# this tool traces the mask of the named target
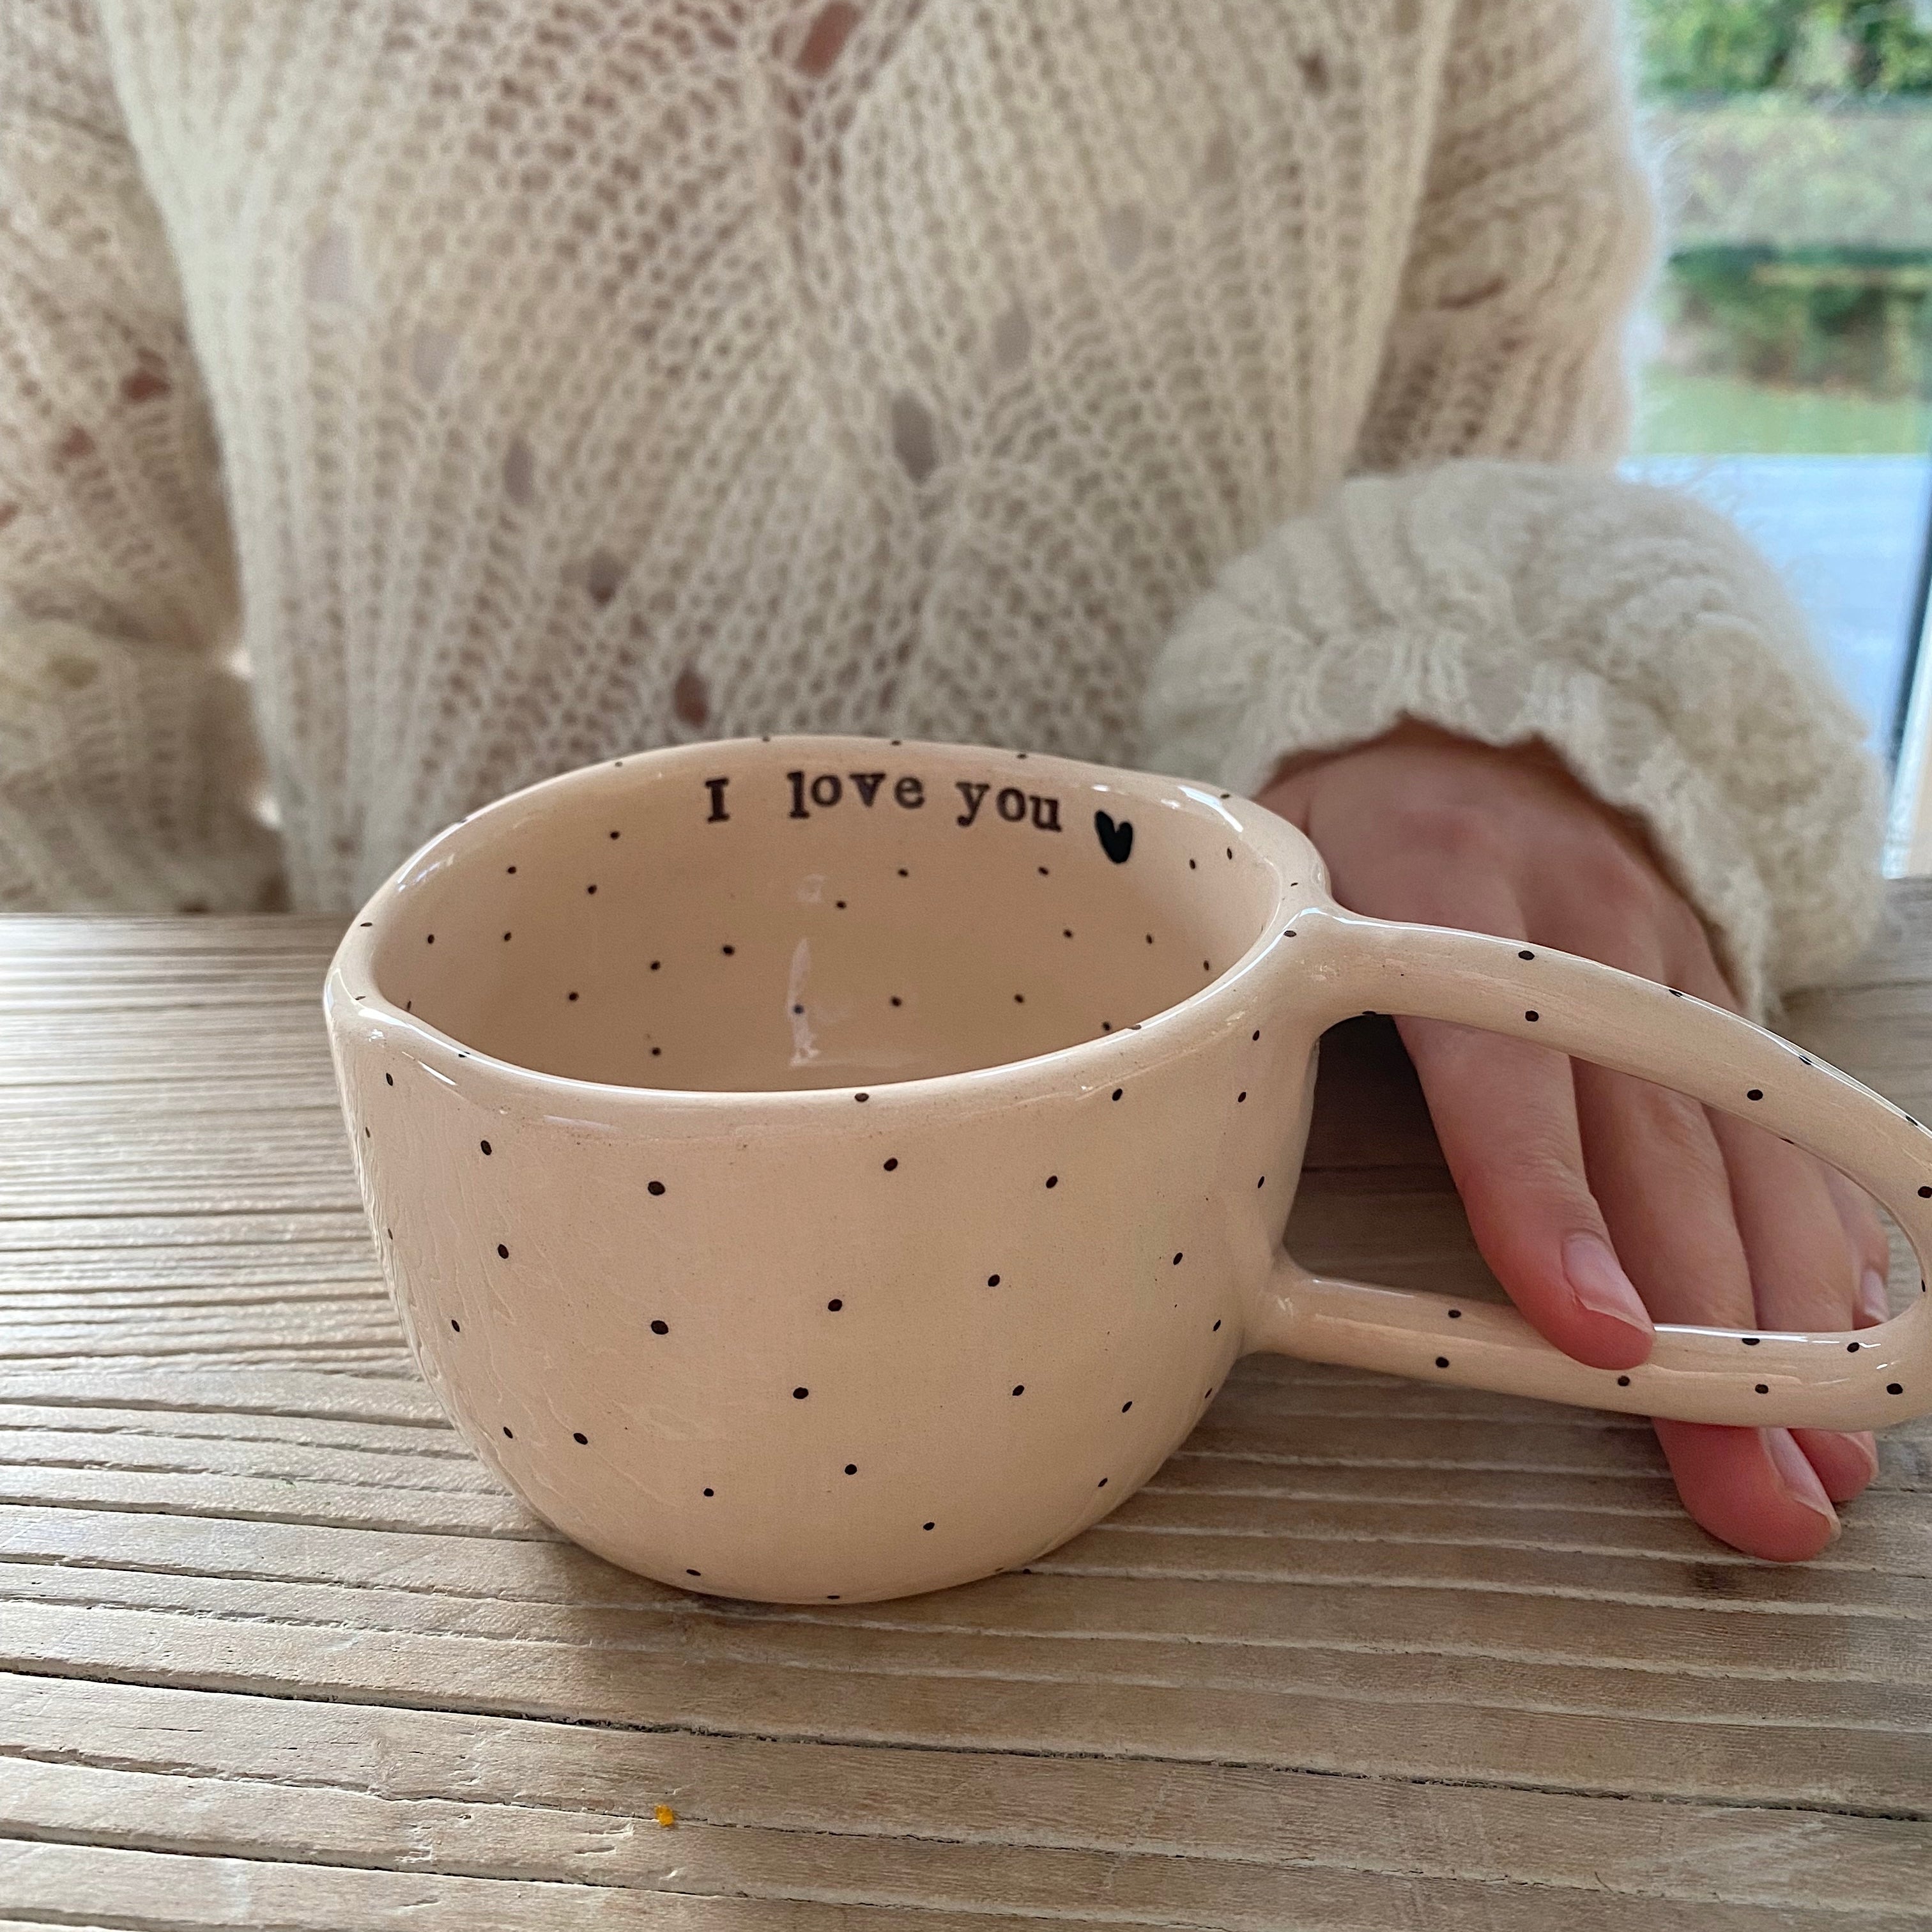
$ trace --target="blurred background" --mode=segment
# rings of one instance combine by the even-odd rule
[[[1640,407],[1631,473],[1690,489],[1737,519],[1772,556],[1808,612],[1834,672],[1898,775],[1888,870],[1932,873],[1931,653],[1924,648],[1928,562],[1932,562],[1932,0],[1634,0],[1641,51],[1641,108],[1669,219],[1673,248],[1639,326]]]

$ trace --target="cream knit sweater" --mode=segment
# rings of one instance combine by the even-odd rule
[[[426,835],[490,796],[574,764],[667,742],[772,730],[863,731],[1016,744],[1261,788],[1284,753],[1358,740],[1407,713],[1497,743],[1540,736],[1602,796],[1642,816],[1752,998],[1826,969],[1862,938],[1875,898],[1877,778],[1766,566],[1718,518],[1610,474],[1626,417],[1619,330],[1648,259],[1650,226],[1608,0],[0,0],[0,904],[15,908],[247,908],[280,890],[296,908],[346,912]],[[254,809],[265,769],[280,834]]]

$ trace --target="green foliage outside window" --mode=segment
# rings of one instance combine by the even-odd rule
[[[1924,0],[1637,0],[1634,10],[1642,43],[1642,74],[1646,92],[1654,97],[1676,100],[1782,89],[1816,95],[1932,94],[1932,6]]]
[[[1924,245],[1924,172],[1932,121],[1932,0],[1631,0],[1642,90],[1680,195],[1678,242],[1654,303],[1663,346],[1650,382],[1661,434],[1701,446],[1700,417],[1714,410],[1727,420],[1708,426],[1712,438],[1767,433],[1784,396],[1798,448],[1819,446],[1820,410],[1844,416],[1822,446],[1922,448],[1932,384],[1932,251]]]

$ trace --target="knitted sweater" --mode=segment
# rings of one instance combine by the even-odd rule
[[[352,908],[422,838],[486,799],[569,766],[662,743],[776,730],[851,731],[1008,743],[1260,789],[1286,754],[1358,740],[1410,715],[1492,742],[1546,740],[1599,796],[1642,818],[1750,998],[1820,973],[1859,941],[1875,901],[1878,781],[1768,568],[1720,519],[1610,473],[1627,416],[1619,334],[1651,247],[1611,0],[0,0],[0,905],[16,909]]]

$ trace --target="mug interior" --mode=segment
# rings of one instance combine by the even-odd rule
[[[372,964],[378,992],[469,1048],[553,1076],[640,1088],[755,1091],[857,1085],[952,1074],[1040,1055],[1142,1022],[1204,988],[1247,951],[1272,917],[1281,882],[1211,788],[999,750],[862,740],[782,740],[688,747],[576,772],[504,800],[433,841],[364,914],[378,925]]]

